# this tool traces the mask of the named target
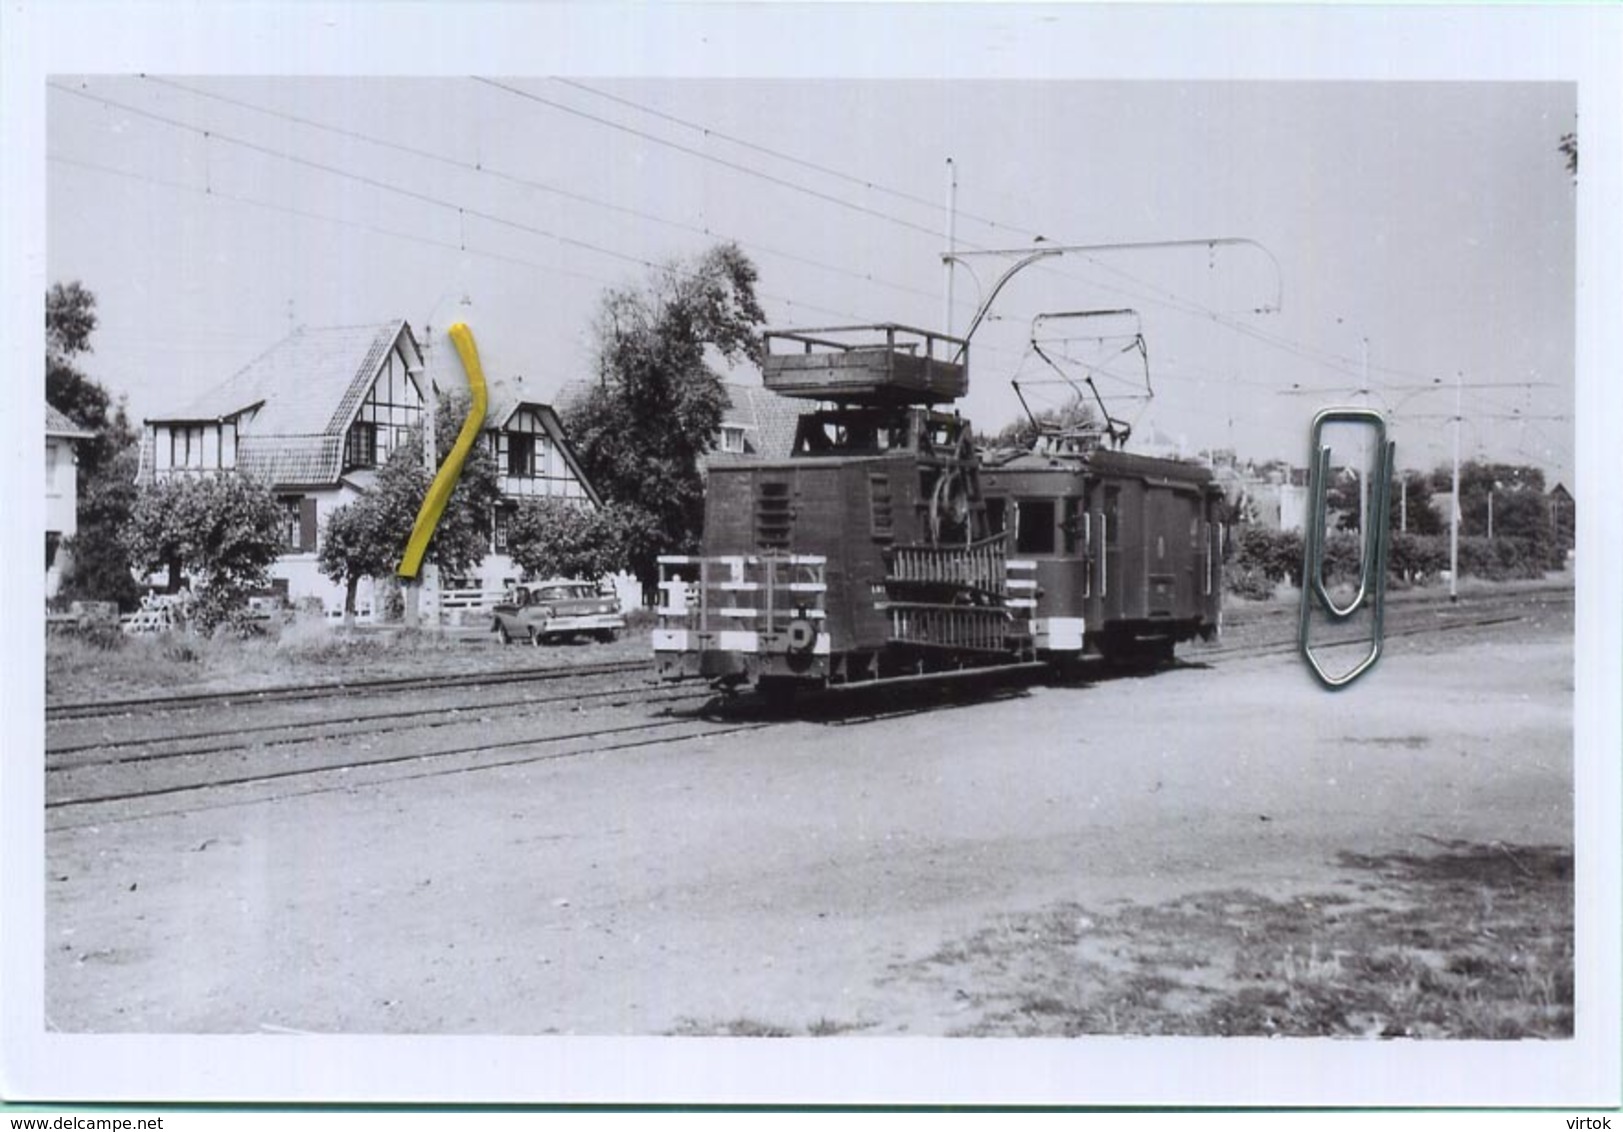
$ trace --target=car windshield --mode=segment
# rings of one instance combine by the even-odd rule
[[[544,601],[556,601],[596,597],[596,592],[594,588],[586,585],[558,585],[537,590],[535,600]]]

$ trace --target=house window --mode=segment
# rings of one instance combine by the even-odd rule
[[[297,550],[299,543],[299,508],[300,496],[284,496],[277,499],[281,509],[280,519],[281,541],[284,550]]]
[[[200,426],[194,427],[183,426],[170,428],[170,466],[176,468],[187,468],[200,469],[203,465],[203,439],[204,429]]]
[[[720,443],[720,450],[724,452],[742,454],[746,452],[745,437],[745,430],[742,426],[728,425],[721,426]]]
[[[529,477],[536,475],[535,448],[535,435],[515,433],[508,437],[506,466],[508,475]]]
[[[280,526],[284,551],[290,553],[306,553],[315,551],[317,546],[317,500],[307,496],[278,496],[278,502],[281,508],[281,522]]]
[[[350,429],[346,437],[345,455],[344,464],[346,468],[369,468],[377,466],[377,425],[364,422],[356,422]]]
[[[506,553],[508,546],[510,512],[505,509],[498,509],[494,515],[493,530],[493,540],[494,550],[499,553]]]

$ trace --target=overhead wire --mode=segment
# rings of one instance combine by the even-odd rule
[[[843,208],[889,222],[903,228],[935,238],[942,234],[936,230],[885,212],[841,198],[703,151],[567,105],[512,85],[481,76],[472,76],[474,81],[523,99],[632,135],[659,145]]]
[[[707,138],[716,138],[752,151],[859,186],[863,188],[941,212],[949,211],[945,205],[829,166],[808,160],[680,117],[568,78],[552,76],[553,81],[698,132]],[[964,210],[957,210],[955,216],[1029,239],[1035,238],[1028,231]]]
[[[505,171],[481,161],[472,162],[295,114],[160,77],[142,74],[144,80],[180,91],[350,139],[361,141],[420,159],[495,178],[520,187],[555,195],[563,199],[713,239],[730,238],[712,229],[611,202]],[[932,299],[938,297],[934,293],[753,241],[738,239],[740,246],[752,251],[902,292]]]
[[[237,137],[185,123],[113,100],[52,83],[57,89],[180,128],[200,133],[204,138],[232,144],[436,206],[457,209],[460,217],[472,216],[494,224],[509,227],[649,268],[656,266],[645,259],[480,210],[471,209],[422,193],[267,147]],[[1084,279],[1093,286],[1107,286],[1186,315],[1210,320],[1263,344],[1351,376],[1354,360],[1343,355],[1261,330],[1203,304],[1185,298],[1094,257],[1083,256],[1087,263],[1142,290]],[[901,217],[804,186],[766,172],[707,153],[505,83],[475,76],[473,80],[515,96],[646,140],[743,174],[935,238],[941,233]],[[152,79],[173,87],[321,129],[455,165],[601,207],[629,212],[645,219],[712,236],[711,231],[620,206],[495,170],[450,159],[413,147],[263,107],[168,80]],[[570,80],[558,80],[572,88],[622,104],[721,140],[910,202],[939,210],[941,206],[888,186],[714,130]],[[777,249],[752,245],[765,253],[920,296],[935,297],[923,290],[824,263]],[[1382,364],[1368,364],[1367,370],[1394,376],[1426,379],[1429,375]],[[785,304],[859,321],[859,316],[785,298]],[[965,212],[957,214],[965,219],[1010,231],[1020,230],[995,220]],[[1073,279],[1082,279],[1045,264],[1040,270]],[[1014,352],[983,343],[982,352],[1010,354]],[[211,166],[207,193],[214,193]],[[976,246],[968,240],[961,244],[967,250]],[[401,238],[413,238],[397,232],[386,233]]]

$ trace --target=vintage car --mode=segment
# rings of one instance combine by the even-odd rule
[[[625,624],[618,600],[612,592],[602,592],[593,583],[576,580],[554,579],[546,581],[520,584],[509,589],[503,602],[494,607],[493,630],[497,631],[504,643],[522,641],[537,645],[582,634],[603,641],[612,641]]]

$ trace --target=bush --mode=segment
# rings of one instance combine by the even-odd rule
[[[1234,563],[1236,577],[1250,572],[1258,573],[1271,583],[1289,579],[1293,585],[1300,585],[1303,543],[1300,531],[1277,531],[1258,526],[1250,526],[1240,533],[1235,550]]]
[[[1268,579],[1261,570],[1249,566],[1229,571],[1225,577],[1227,591],[1234,596],[1249,600],[1264,601],[1270,599],[1274,596],[1279,583]]]
[[[1388,557],[1388,572],[1391,577],[1399,579],[1434,577],[1448,568],[1449,560],[1447,538],[1443,536],[1392,532]]]
[[[1488,538],[1475,536],[1459,540],[1459,558],[1460,572],[1489,580],[1498,580],[1540,578],[1548,567],[1549,548],[1535,540],[1511,537]]]

